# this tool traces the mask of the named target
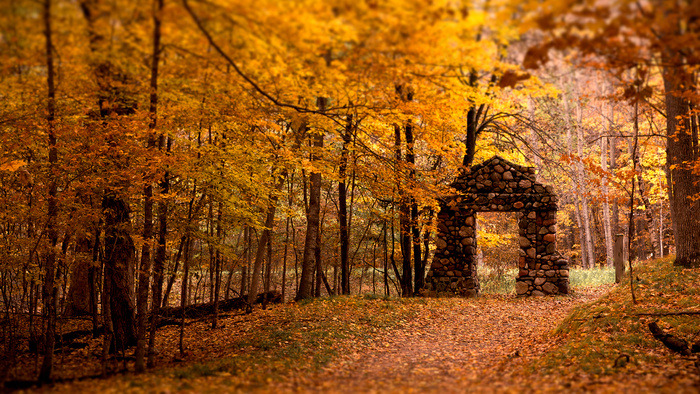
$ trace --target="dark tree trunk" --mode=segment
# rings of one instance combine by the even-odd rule
[[[161,308],[169,306],[169,296],[172,290],[172,288],[176,279],[179,268],[180,261],[186,239],[186,236],[182,236],[180,240],[179,247],[174,259],[174,266],[168,280],[161,304]]]
[[[143,242],[139,276],[138,297],[137,308],[138,312],[137,331],[137,346],[135,354],[135,371],[140,372],[145,371],[146,363],[146,344],[148,308],[148,298],[150,282],[151,256],[151,243],[153,236],[153,186],[147,177],[144,187],[144,215]],[[152,14],[154,25],[151,69],[149,114],[150,120],[147,146],[152,152],[156,147],[156,134],[158,99],[158,75],[160,55],[161,25],[162,10],[164,5],[164,0],[156,0],[157,5]]]
[[[243,297],[247,295],[248,283],[248,268],[250,265],[250,251],[251,245],[250,228],[246,225],[244,228],[244,248],[243,255],[244,263],[241,269],[241,275],[240,296]]]
[[[696,143],[693,139],[688,111],[689,103],[683,96],[684,92],[693,85],[692,77],[681,65],[664,67],[663,76],[665,91],[667,130],[668,139],[666,152],[669,169],[668,173],[668,190],[673,226],[676,249],[676,256],[675,265],[688,268],[700,267],[700,212],[699,206],[700,202],[694,198],[700,194],[700,176],[693,174],[693,164],[697,158],[694,151],[694,147]],[[675,54],[669,54],[666,49],[666,63],[673,63],[679,56]]]
[[[109,281],[110,297],[110,307],[116,346],[116,350],[121,350],[136,344],[136,329],[134,317],[134,308],[131,287],[132,279],[129,268],[134,264],[135,252],[134,243],[128,230],[130,211],[124,200],[110,193],[105,195],[102,202],[103,213],[105,222],[105,254],[104,258],[105,268],[104,281]]]
[[[474,158],[475,154],[476,136],[476,107],[472,107],[468,110],[467,117],[466,142],[465,141],[466,150],[462,165],[467,169],[470,168],[473,163]]]
[[[419,220],[418,205],[414,196],[409,197],[410,213],[410,230],[412,238],[413,252],[413,264],[415,273],[414,278],[414,292],[418,293],[424,286],[425,270],[421,256],[420,229],[418,222]],[[404,128],[407,148],[406,153],[406,159],[409,169],[409,178],[411,188],[415,188],[417,183],[415,160],[413,128],[412,123],[407,123]]]
[[[349,275],[349,261],[348,257],[349,235],[347,208],[347,198],[346,177],[349,145],[351,142],[351,135],[353,127],[353,120],[352,115],[348,115],[347,122],[343,136],[343,143],[339,167],[339,176],[340,180],[338,186],[339,206],[340,246],[341,282],[341,294],[350,294]]]
[[[400,279],[402,294],[403,297],[409,297],[412,293],[411,255],[411,247],[409,223],[410,211],[410,206],[404,202],[404,192],[401,183],[402,164],[401,145],[401,127],[397,125],[394,126],[395,136],[394,147],[395,151],[396,179],[399,201],[398,200],[399,212],[399,236],[402,255],[402,271]]]
[[[158,221],[159,225],[158,238],[158,246],[154,260],[153,273],[154,278],[151,307],[152,309],[151,313],[152,317],[149,338],[149,343],[147,361],[147,365],[150,369],[155,366],[156,345],[156,333],[161,303],[164,278],[164,269],[166,258],[167,217],[167,202],[161,201],[158,206]],[[161,195],[166,195],[169,191],[169,175],[167,172],[160,184],[160,191]],[[161,140],[167,138],[161,134]],[[163,148],[163,141],[159,145]]]
[[[317,248],[321,246],[317,244],[320,222],[321,182],[321,173],[317,170],[310,173],[309,200],[307,218],[307,229],[303,257],[301,278],[296,300],[313,297],[313,284],[315,266],[313,257]],[[312,137],[314,149],[316,153],[312,154],[311,161],[314,162],[319,160],[319,155],[324,143],[324,136],[322,130],[318,130]],[[318,97],[318,106],[320,111],[324,111],[326,106],[327,98]]]
[[[58,232],[57,225],[58,212],[56,171],[58,163],[57,139],[55,132],[55,93],[52,37],[51,24],[51,0],[43,0],[43,17],[45,41],[45,50],[47,70],[47,124],[49,165],[50,171],[47,213],[47,231],[49,243],[49,250],[46,260],[43,291],[43,297],[44,313],[46,317],[46,325],[44,346],[44,356],[39,376],[39,382],[50,382],[53,365],[53,355],[56,329],[57,301],[57,289],[55,285],[56,273],[56,247],[58,239]]]
[[[475,149],[477,137],[478,114],[476,106],[472,105],[469,109],[467,115],[467,122],[465,146],[466,150],[462,165],[467,169],[468,169],[472,166],[475,155]],[[468,82],[470,87],[475,87],[477,83],[477,76],[475,71],[470,73]]]
[[[223,205],[220,201],[218,204],[217,221],[216,238],[219,244],[215,253],[214,282],[214,287],[213,308],[214,308],[212,324],[212,329],[216,329],[218,324],[219,304],[219,297],[221,282],[221,266],[222,256],[220,251],[220,247],[223,241],[222,234],[222,215]]]
[[[254,265],[251,274],[252,277],[250,289],[248,293],[248,300],[247,313],[252,312],[253,305],[257,296],[263,262],[266,251],[266,246],[269,241],[271,232],[274,225],[274,221],[277,205],[278,195],[284,185],[286,178],[286,171],[278,177],[275,189],[269,198],[269,203],[266,216],[265,227],[259,239]]]

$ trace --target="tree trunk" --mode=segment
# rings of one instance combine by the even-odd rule
[[[414,196],[410,196],[408,203],[410,206],[410,220],[409,225],[412,239],[414,275],[414,283],[413,292],[418,293],[424,286],[425,270],[421,256],[421,249],[419,220],[418,205]],[[406,142],[406,161],[409,168],[409,180],[411,188],[417,188],[416,184],[417,180],[416,175],[415,154],[414,149],[415,143],[413,133],[413,125],[409,122],[404,127]]]
[[[109,281],[110,293],[110,307],[116,347],[114,351],[123,350],[136,344],[136,326],[134,316],[134,308],[132,294],[133,277],[129,269],[134,264],[135,252],[134,244],[129,232],[130,210],[122,198],[117,197],[113,194],[106,194],[103,198],[102,204],[105,221],[105,281]]]
[[[179,338],[179,348],[180,356],[184,357],[185,353],[184,340],[184,330],[186,314],[186,308],[189,296],[188,292],[189,282],[189,267],[191,252],[191,242],[192,238],[188,235],[186,235],[183,258],[183,276],[181,288],[181,300],[180,304],[182,309],[181,316]],[[190,209],[191,211],[191,204]]]
[[[282,280],[282,286],[281,293],[282,303],[284,303],[286,294],[287,276],[287,262],[288,256],[289,234],[289,230],[291,217],[287,215],[285,230],[285,240],[283,254]]]
[[[151,308],[152,308],[151,315],[152,317],[151,322],[147,362],[147,366],[151,368],[155,367],[156,343],[156,333],[160,310],[164,278],[164,269],[166,258],[167,217],[167,201],[161,201],[158,205],[158,221],[159,225],[158,240],[158,246],[154,260],[153,273],[154,278]],[[160,184],[160,192],[161,196],[169,194],[169,174],[166,172]],[[168,138],[161,134],[159,147],[163,148],[164,140]],[[170,144],[167,141],[168,149]]]
[[[611,225],[613,234],[619,234],[621,231],[619,221],[619,206],[618,199],[616,198],[612,200],[611,213]],[[614,171],[617,167],[618,148],[617,147],[617,138],[614,136],[609,139],[610,162],[609,165],[610,173],[614,175]]]
[[[153,185],[148,180],[144,187],[144,217],[143,240],[139,278],[137,309],[138,313],[137,332],[137,345],[135,353],[135,372],[145,372],[146,341],[148,308],[148,299],[150,280],[151,258],[151,244],[153,236]],[[152,152],[156,147],[156,138],[155,131],[157,123],[158,85],[158,70],[160,55],[161,23],[161,16],[164,0],[155,0],[156,5],[153,16],[154,27],[153,34],[153,43],[151,69],[149,114],[150,120],[147,146]]]
[[[614,262],[613,247],[613,236],[610,217],[609,190],[608,183],[608,176],[604,175],[601,181],[603,197],[603,218],[604,234],[606,249],[606,257],[607,267],[612,267]],[[605,175],[608,171],[607,160],[607,138],[603,137],[601,140],[601,167]],[[612,111],[612,105],[611,107],[611,113]]]
[[[218,245],[215,254],[214,281],[213,312],[212,329],[216,329],[218,324],[219,306],[219,297],[221,281],[221,262],[222,258],[220,249],[223,242],[222,233],[222,218],[223,202],[218,202],[217,222],[216,237]]]
[[[169,278],[162,301],[161,307],[169,307],[169,295],[172,290],[179,268],[180,261],[185,243],[186,239],[186,236],[182,236],[180,240],[178,250],[175,256],[174,261],[174,266]]]
[[[400,246],[402,254],[402,272],[400,278],[402,297],[407,297],[412,295],[411,252],[411,246],[409,222],[410,214],[410,206],[404,202],[404,193],[402,183],[402,163],[403,163],[401,151],[401,127],[397,125],[394,126],[395,138],[394,145],[395,153],[396,181],[399,211],[399,231]]]
[[[462,163],[465,169],[469,169],[472,166],[475,155],[475,149],[477,137],[477,109],[475,105],[472,105],[467,112],[467,121],[465,145],[466,151]],[[469,75],[469,87],[475,87],[478,80],[475,72],[471,72]]]
[[[250,238],[250,229],[247,224],[244,228],[244,260],[245,264],[241,267],[241,277],[240,296],[243,297],[247,295],[248,283],[248,268],[251,262],[250,255],[251,242]]]
[[[582,125],[582,109],[580,103],[577,103],[577,122],[576,126],[577,134],[577,146],[578,160],[576,165],[578,181],[578,189],[581,200],[581,211],[584,227],[585,241],[582,239],[582,250],[585,246],[588,259],[585,266],[588,268],[594,268],[596,259],[593,249],[593,240],[591,234],[590,211],[588,198],[584,184],[586,179],[583,163],[583,143],[584,139]]]
[[[668,173],[668,190],[676,249],[676,258],[673,265],[689,268],[700,267],[700,209],[698,209],[699,200],[694,198],[700,194],[700,176],[693,174],[693,164],[697,159],[693,148],[697,142],[693,140],[692,127],[689,121],[689,102],[683,97],[684,92],[694,88],[692,78],[685,68],[679,65],[664,67],[662,75],[665,91],[667,139],[666,155],[669,168]],[[672,64],[680,58],[680,54],[671,52],[671,48],[664,48],[664,64]]]
[[[299,288],[296,298],[298,300],[312,297],[313,293],[313,288],[314,270],[315,266],[313,256],[316,249],[320,247],[317,243],[320,221],[321,185],[321,173],[317,170],[310,173],[309,200],[307,218],[307,228],[302,265],[302,270]],[[319,130],[312,136],[314,149],[316,153],[312,154],[311,161],[316,162],[319,158],[324,141],[324,136],[322,130]],[[323,112],[327,104],[327,98],[319,97],[318,102],[319,111]]]
[[[351,134],[353,127],[353,119],[351,114],[347,116],[347,122],[343,136],[343,143],[339,167],[339,182],[338,187],[339,209],[340,245],[341,279],[341,294],[350,294],[349,277],[349,262],[348,257],[349,235],[347,212],[347,200],[346,177],[349,144],[351,143]]]
[[[266,251],[267,242],[269,242],[271,231],[274,225],[274,221],[277,205],[278,195],[284,185],[286,178],[286,171],[278,179],[274,190],[269,198],[269,203],[266,216],[265,227],[259,239],[255,260],[251,274],[252,278],[251,285],[248,294],[248,298],[247,313],[251,313],[253,305],[257,296],[263,262]]]
[[[264,295],[263,297],[262,308],[266,310],[268,303],[268,295],[270,291],[271,283],[271,278],[272,256],[272,240],[270,236],[267,243],[267,263],[265,267],[264,279],[263,284],[263,291]]]
[[[56,247],[58,239],[58,212],[56,171],[58,164],[57,140],[55,130],[55,114],[56,116],[52,34],[51,27],[51,0],[43,0],[43,16],[45,43],[45,50],[47,70],[47,124],[49,167],[49,182],[47,214],[47,230],[49,245],[49,249],[46,260],[43,291],[43,297],[44,313],[46,317],[46,325],[44,347],[44,356],[38,379],[41,383],[50,381],[53,367],[53,355],[56,329],[57,307],[57,289],[55,285],[56,273]]]

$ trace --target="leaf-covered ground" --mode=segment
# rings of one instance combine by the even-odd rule
[[[310,380],[312,386],[322,391],[353,392],[463,392],[476,390],[493,391],[511,384],[501,379],[501,369],[505,366],[541,355],[555,343],[555,339],[550,333],[575,305],[595,297],[598,292],[590,291],[575,297],[542,298],[486,297],[475,299],[428,300],[428,307],[421,315],[401,328],[377,337],[375,346],[344,356],[337,364],[329,366]],[[308,382],[299,382],[294,388],[303,389]]]
[[[523,299],[510,296],[485,296],[475,299],[386,299],[367,297],[337,297],[296,304],[280,305],[248,315],[234,314],[222,319],[223,327],[212,331],[207,321],[193,321],[186,329],[187,356],[178,357],[177,327],[163,328],[158,369],[142,375],[129,373],[104,379],[92,379],[56,384],[39,390],[57,392],[447,392],[700,392],[700,371],[696,365],[697,355],[685,357],[674,354],[653,338],[645,326],[655,319],[667,331],[690,342],[700,339],[700,315],[672,316],[653,316],[641,314],[700,310],[700,270],[680,270],[665,260],[642,265],[634,275],[638,304],[631,304],[628,286],[606,285],[576,289],[572,296]],[[99,365],[99,343],[74,355],[64,355],[62,359],[74,361],[58,366],[58,374],[77,376],[97,369]]]

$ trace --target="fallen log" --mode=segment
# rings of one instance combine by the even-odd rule
[[[181,315],[182,307],[168,307],[160,309],[159,320],[157,326],[158,328],[180,324],[179,316]],[[77,330],[61,334],[56,334],[56,348],[69,347],[75,341],[89,335],[93,335],[93,330]],[[202,304],[190,305],[186,307],[186,316],[189,318],[201,318],[213,314],[213,303],[204,303]],[[247,302],[247,297],[239,297],[219,302],[219,312],[246,308]],[[260,293],[256,300],[256,304],[262,303],[264,297],[267,295],[267,303],[282,303],[281,293],[277,292]],[[99,326],[95,335],[100,337],[104,331],[104,326]]]
[[[655,338],[660,341],[668,348],[673,351],[681,354],[685,356],[691,356],[691,351],[687,341],[681,338],[676,337],[663,331],[658,325],[655,320],[654,322],[648,324],[649,329]]]
[[[205,303],[192,305],[188,305],[185,310],[186,316],[188,318],[197,318],[209,315],[214,313],[214,303]],[[245,308],[248,305],[246,296],[225,300],[219,301],[219,312],[228,311]],[[267,303],[281,303],[282,301],[281,292],[271,291],[272,292],[258,294],[255,304],[262,303],[264,297],[267,297]],[[166,307],[160,309],[160,316],[167,318],[179,316],[182,314],[182,307]]]

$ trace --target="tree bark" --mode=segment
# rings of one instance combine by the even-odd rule
[[[40,372],[38,377],[40,382],[50,382],[53,365],[53,355],[56,329],[57,301],[57,289],[55,285],[56,273],[56,247],[58,239],[58,211],[56,171],[58,163],[57,139],[55,131],[55,96],[53,51],[51,21],[51,0],[43,0],[43,16],[47,73],[47,124],[49,167],[49,182],[47,214],[47,230],[49,245],[46,261],[44,277],[43,296],[44,313],[46,317],[46,325],[44,347],[44,355]]]
[[[614,262],[613,243],[614,243],[610,217],[610,213],[608,176],[604,175],[601,182],[603,197],[603,221],[606,250],[606,261],[608,267],[612,267]],[[606,137],[602,137],[601,140],[601,167],[605,175],[608,171],[607,157],[608,155],[608,141]],[[610,131],[612,131],[612,122],[613,108],[611,104],[610,109]]]
[[[584,139],[582,125],[582,109],[580,103],[577,103],[577,122],[576,126],[577,134],[577,146],[578,160],[576,165],[578,181],[578,188],[581,201],[581,211],[584,227],[585,241],[582,239],[582,250],[585,246],[588,259],[586,263],[586,268],[593,268],[596,261],[593,246],[593,240],[591,234],[590,211],[588,198],[584,184],[586,179],[583,163],[583,143]]]
[[[247,314],[252,312],[253,305],[257,296],[263,262],[266,251],[266,247],[270,237],[271,231],[274,225],[274,220],[276,212],[278,198],[278,194],[282,189],[286,180],[286,170],[278,177],[275,189],[269,198],[269,203],[266,215],[265,227],[259,239],[256,256],[251,274],[252,277],[251,284],[248,294],[248,305],[246,310]]]
[[[321,174],[317,169],[310,173],[309,200],[307,218],[307,229],[303,256],[301,277],[296,300],[300,300],[313,297],[313,283],[315,266],[313,257],[316,248],[321,247],[317,243],[320,221],[321,183]],[[312,137],[315,151],[311,158],[312,163],[318,161],[320,157],[320,152],[323,147],[324,137],[322,130],[318,130]],[[327,99],[319,96],[318,101],[319,111],[323,112],[326,109]]]
[[[420,229],[418,222],[419,220],[418,205],[414,196],[410,196],[408,202],[410,206],[410,219],[409,223],[412,240],[413,254],[414,278],[414,283],[413,292],[418,293],[424,286],[425,270],[421,256]],[[414,149],[415,143],[413,133],[413,125],[409,122],[404,126],[404,130],[406,141],[406,161],[409,168],[409,176],[410,186],[415,190],[417,180],[416,175],[415,154]]]
[[[339,182],[338,187],[339,209],[340,245],[341,281],[341,294],[350,294],[349,275],[349,261],[348,257],[349,233],[347,211],[347,199],[346,176],[349,145],[351,142],[351,134],[353,127],[353,118],[350,113],[347,118],[347,122],[343,136],[343,143],[339,167]]]
[[[102,201],[103,213],[105,220],[105,268],[104,281],[109,282],[110,296],[110,307],[115,340],[115,351],[123,350],[136,344],[136,326],[134,316],[134,309],[131,286],[133,279],[132,274],[128,268],[134,264],[135,252],[134,244],[129,232],[130,217],[130,211],[123,199],[111,193],[104,196]]]
[[[153,236],[153,184],[147,179],[144,189],[144,217],[143,242],[140,268],[139,272],[137,310],[138,314],[137,325],[137,345],[135,353],[135,372],[144,372],[146,367],[146,340],[148,316],[148,300],[150,281],[151,259],[151,244]],[[158,89],[158,74],[160,55],[161,23],[161,17],[164,0],[154,0],[155,4],[153,18],[154,25],[151,70],[149,106],[149,114],[150,120],[147,147],[150,151],[154,151],[156,147],[156,138],[155,131],[157,123]]]
[[[221,249],[220,249],[223,242],[222,231],[222,220],[223,202],[218,202],[216,238],[218,244],[215,254],[214,283],[213,310],[214,308],[212,323],[212,329],[216,329],[218,324],[219,310],[219,296],[221,284],[221,265],[222,260]]]
[[[668,167],[668,192],[670,204],[676,249],[676,258],[673,265],[689,268],[700,267],[700,210],[698,206],[700,200],[693,198],[700,194],[700,176],[693,174],[693,164],[697,159],[693,148],[695,143],[693,139],[688,111],[689,103],[683,94],[694,86],[691,75],[678,61],[679,55],[666,48],[664,52],[664,63],[669,65],[663,68],[662,73],[665,91],[667,140],[666,154]]]
[[[402,297],[409,297],[412,293],[411,253],[411,238],[409,225],[410,211],[410,206],[405,203],[401,175],[402,171],[401,136],[401,126],[394,125],[395,139],[394,150],[395,148],[396,182],[398,191],[399,221],[399,232],[400,246],[402,254],[402,271],[400,279]]]
[[[168,206],[166,201],[161,201],[158,205],[158,221],[159,225],[158,240],[158,246],[154,260],[153,273],[154,278],[151,307],[151,317],[152,315],[147,360],[147,365],[150,369],[155,366],[156,342],[156,333],[159,316],[164,279],[164,269],[166,258],[167,217]],[[160,191],[161,195],[167,195],[169,192],[169,174],[166,172],[160,184]],[[162,150],[164,144],[164,140],[168,139],[166,151],[169,151],[169,138],[161,135],[161,143],[159,144]]]

